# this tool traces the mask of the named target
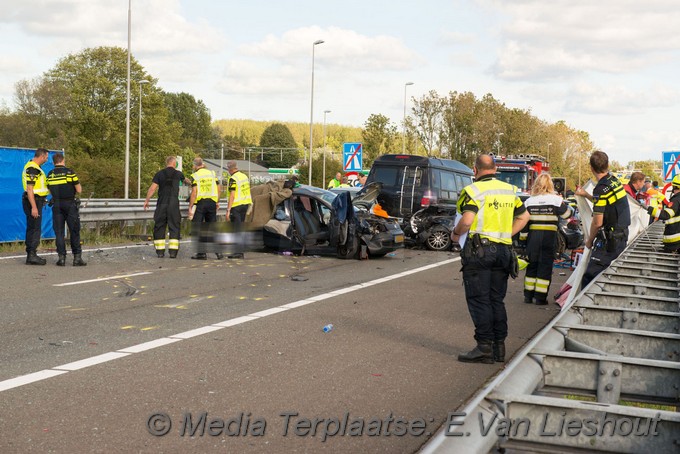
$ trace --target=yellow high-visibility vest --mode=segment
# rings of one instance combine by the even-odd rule
[[[235,181],[236,185],[236,189],[234,199],[232,204],[232,208],[238,206],[243,205],[252,204],[252,200],[250,190],[250,186],[248,177],[244,173],[237,171],[230,177]]]
[[[24,167],[22,175],[22,182],[24,191],[27,191],[27,182],[29,179],[27,172],[27,169],[32,167],[38,169],[40,173],[38,177],[34,182],[33,189],[34,195],[45,197],[49,194],[49,190],[46,183],[46,176],[39,165],[32,160],[29,160]]]
[[[192,174],[192,177],[197,187],[197,193],[196,202],[197,202],[203,199],[211,199],[218,203],[218,194],[217,179],[215,173],[215,172],[202,168]]]
[[[478,211],[472,224],[469,233],[476,234],[495,242],[508,245],[512,245],[512,227],[515,209],[521,206],[522,202],[517,195],[517,187],[493,178],[474,182],[463,189],[478,207]],[[463,196],[458,200],[463,201]],[[459,202],[459,213],[461,207]]]

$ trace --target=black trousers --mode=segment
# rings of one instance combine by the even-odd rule
[[[80,239],[80,227],[79,210],[74,200],[59,200],[55,199],[52,207],[53,221],[53,227],[55,234],[55,238],[56,248],[59,255],[66,255],[65,236],[65,227],[68,226],[71,250],[73,254],[78,254],[82,253],[82,249]]]
[[[512,257],[510,246],[493,243],[487,246],[482,246],[483,256],[475,254],[464,260],[463,269],[463,278],[468,309],[475,327],[474,337],[477,342],[484,343],[495,341],[504,341],[508,334],[507,321],[507,315],[503,300],[507,292],[507,285]]]
[[[528,235],[526,251],[529,263],[526,269],[524,284],[524,296],[527,298],[535,298],[540,301],[546,301],[552,276],[557,237],[558,233],[555,231],[531,230]]]
[[[613,251],[607,251],[606,248],[600,248],[593,250],[587,267],[581,282],[581,288],[583,288],[605,269],[623,252],[627,244],[627,240],[618,240]]]
[[[181,218],[179,200],[173,200],[168,203],[162,204],[157,204],[154,214],[154,229],[153,234],[154,240],[165,240],[166,227],[169,231],[169,238],[171,239],[180,240],[180,230]]]
[[[229,219],[231,223],[237,224],[241,224],[245,222],[246,215],[247,211],[250,206],[249,204],[245,205],[241,205],[231,208],[230,213]]]
[[[201,253],[212,252],[208,250],[213,243],[214,234],[217,217],[217,206],[216,202],[210,199],[202,199],[196,203],[196,210],[192,222],[192,236],[196,244],[196,252]]]
[[[27,253],[36,252],[40,243],[41,235],[42,212],[45,201],[45,197],[35,196],[35,201],[38,212],[38,217],[34,219],[31,213],[31,206],[26,193],[23,194],[22,201],[22,207],[26,217],[26,224],[25,247]]]

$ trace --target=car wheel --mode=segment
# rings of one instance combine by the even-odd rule
[[[450,234],[449,230],[441,226],[436,226],[431,229],[430,233],[427,238],[426,243],[427,248],[431,250],[438,251],[442,251],[447,250],[451,247],[451,243]]]
[[[352,235],[347,241],[345,245],[338,246],[337,253],[338,258],[343,259],[349,259],[358,257],[359,249],[359,239],[356,235]]]
[[[566,251],[566,240],[564,236],[561,232],[558,232],[556,243],[558,243],[556,245],[555,254],[556,258],[560,258],[562,254]]]

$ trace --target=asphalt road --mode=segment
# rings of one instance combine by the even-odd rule
[[[21,258],[0,257],[0,272],[2,276],[0,350],[0,452],[317,452],[415,452],[434,434],[450,412],[459,408],[503,366],[459,363],[455,355],[472,347],[473,328],[465,304],[458,255],[406,249],[380,259],[360,261],[320,257],[297,257],[249,252],[244,260],[191,261],[189,247],[183,244],[179,259],[156,259],[152,245],[86,251],[87,268],[55,267],[56,256],[48,256],[48,266],[27,267]],[[541,307],[522,304],[522,278],[511,281],[506,301],[509,317],[508,357],[516,351],[559,311],[555,305]],[[556,269],[551,294],[568,278]],[[332,323],[333,331],[324,334],[322,326]],[[167,435],[158,436],[168,427],[166,417],[172,422]]]

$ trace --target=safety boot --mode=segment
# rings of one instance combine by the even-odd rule
[[[39,257],[35,251],[28,253],[26,261],[26,264],[31,265],[45,265],[46,263],[46,259]]]
[[[165,254],[165,252],[166,251],[158,249],[160,250],[156,250],[157,257],[159,258],[163,258]]]
[[[74,254],[73,265],[74,266],[85,266],[88,264],[87,263],[83,261],[81,253],[76,253],[78,254]]]
[[[476,347],[472,350],[466,353],[458,354],[458,361],[465,362],[490,364],[494,363],[494,358],[492,352],[492,342],[478,342]]]
[[[176,249],[170,249],[169,252],[169,257],[172,258],[176,258],[178,253],[178,250]]]
[[[216,253],[216,259],[218,260],[222,260],[224,257],[224,255],[225,254],[217,252],[219,253]]]
[[[57,266],[65,266],[66,255],[64,254],[59,254],[58,256],[58,260],[56,263]]]
[[[501,362],[501,363],[505,362],[505,346],[504,341],[494,341],[492,346],[493,354],[493,358],[495,362]]]

